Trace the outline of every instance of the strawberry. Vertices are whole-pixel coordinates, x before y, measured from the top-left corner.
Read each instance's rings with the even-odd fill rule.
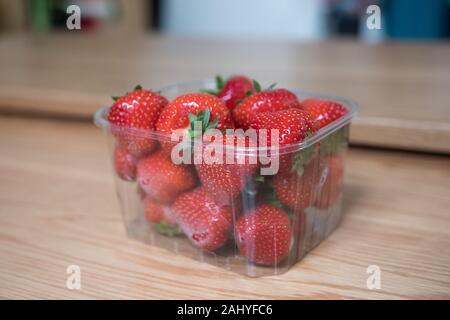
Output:
[[[225,245],[228,240],[230,231],[232,228],[232,212],[230,206],[218,206],[203,187],[199,187],[190,192],[184,193],[178,197],[171,207],[173,213],[176,220],[185,234],[195,246],[205,250],[212,251],[216,250]]]
[[[229,78],[223,86],[218,94],[218,96],[225,104],[230,111],[234,109],[239,102],[249,95],[255,92],[255,89],[251,80],[247,77],[240,75]],[[220,82],[218,82],[218,83],[220,87]]]
[[[120,178],[124,180],[131,181],[135,180],[136,176],[136,168],[137,158],[126,150],[117,146],[115,147],[114,154],[114,167],[117,174]]]
[[[206,161],[208,159],[203,158],[201,163],[195,165],[200,181],[205,188],[212,196],[218,204],[228,204],[238,197],[247,180],[258,168],[256,157],[252,158],[251,152],[245,153],[243,148],[248,148],[257,145],[251,141],[249,137],[235,134],[231,135],[223,136],[222,141],[213,143],[223,143],[223,153],[220,159],[221,163],[213,163]],[[233,164],[226,157],[226,152],[232,152],[233,158]],[[203,147],[208,149],[208,144],[204,143]],[[204,140],[208,137],[204,135]],[[203,154],[209,153],[204,151]],[[228,150],[225,148],[232,148]],[[237,149],[237,147],[242,149]]]
[[[270,147],[271,145],[272,130],[277,129],[279,134],[278,141],[280,147],[301,142],[307,137],[315,132],[316,128],[310,116],[302,110],[295,108],[291,108],[270,112],[266,112],[255,116],[253,121],[251,127],[258,130],[263,129],[267,129],[267,146]],[[279,152],[279,171],[290,171],[293,166],[293,159],[294,155],[292,151],[288,152]],[[314,146],[300,151],[296,157],[296,166],[300,167],[307,163],[314,154]],[[276,155],[273,153],[272,157]]]
[[[348,112],[344,106],[336,102],[311,98],[302,101],[302,105],[305,111],[311,115],[319,129],[329,124],[343,116]],[[338,152],[347,145],[348,137],[348,131],[342,128],[321,140],[320,145],[320,153],[324,156]]]
[[[292,108],[300,108],[300,104],[295,94],[285,89],[264,90],[251,95],[246,98],[233,109],[233,115],[235,123],[238,128],[248,129],[252,123],[255,116],[260,113],[277,111]]]
[[[165,154],[159,151],[144,159],[139,161],[137,165],[137,180],[141,189],[144,190],[147,195],[161,203],[166,204],[172,203],[178,195],[194,187],[196,183],[196,179],[194,174],[188,167],[180,165],[175,165]]]
[[[282,209],[268,204],[264,204],[257,207],[250,213],[241,217],[236,223],[235,228],[235,236],[237,245],[240,253],[253,263],[264,265],[273,265],[278,263],[288,256],[291,244],[292,230],[289,217]]]
[[[282,172],[275,176],[273,180],[273,184],[277,197],[283,205],[284,205],[295,211],[299,209],[305,209],[313,204],[315,194],[317,191],[322,166],[321,163],[321,159],[319,156],[315,156],[304,168],[305,169],[299,172],[295,171],[288,171]]]
[[[311,99],[302,100],[301,104],[304,110],[310,114],[315,122],[319,129],[327,125],[346,114],[348,112],[346,108],[340,104],[336,102],[325,100],[315,99],[311,98]]]
[[[337,155],[332,155],[326,158],[326,169],[324,170],[320,180],[319,187],[321,188],[316,201],[315,202],[315,206],[321,209],[325,209],[329,207],[335,203],[339,196],[341,192],[343,179],[344,169],[344,162],[342,157]]]
[[[300,104],[301,104],[302,108],[310,108],[323,102],[324,100],[316,98],[308,98],[303,100],[302,100]]]
[[[233,126],[231,115],[224,103],[217,97],[208,93],[191,93],[179,96],[169,103],[167,106],[162,112],[156,125],[157,131],[164,133],[170,133],[174,130],[178,129],[189,128],[190,124],[190,119],[189,114],[198,115],[200,111],[210,110],[210,116],[207,122],[217,122],[216,129],[221,130],[234,127]]]
[[[169,134],[174,130],[181,129],[188,129],[193,139],[193,134],[194,122],[199,120],[202,124],[202,130],[204,131],[209,128],[214,128],[221,130],[228,128],[233,128],[234,126],[230,112],[222,101],[217,97],[208,93],[191,93],[176,97],[162,112],[156,126],[158,132]],[[164,153],[169,154],[171,150],[176,144],[175,142],[165,142],[161,144]]]
[[[147,137],[140,136],[136,133],[131,133],[121,129],[121,127],[134,128],[150,130],[155,130],[155,126],[161,112],[166,106],[168,102],[164,97],[157,93],[147,90],[142,89],[142,87],[138,86],[132,92],[120,97],[116,98],[108,113],[108,119],[114,126],[112,129],[119,140],[119,144],[129,152],[135,155],[140,155],[143,153],[152,151],[158,145],[154,140]]]

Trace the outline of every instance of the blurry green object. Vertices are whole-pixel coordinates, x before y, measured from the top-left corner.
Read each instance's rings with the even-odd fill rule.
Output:
[[[30,0],[30,11],[31,29],[35,31],[47,31],[51,29],[51,23],[52,16],[51,18],[52,5],[53,5],[51,0]]]

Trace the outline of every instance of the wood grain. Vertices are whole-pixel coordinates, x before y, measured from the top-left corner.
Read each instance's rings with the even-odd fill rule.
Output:
[[[340,227],[326,240],[286,274],[272,277],[252,279],[152,247],[126,238],[115,194],[105,140],[100,131],[92,125],[66,121],[35,120],[11,117],[0,120],[0,298],[89,298],[130,298],[185,298],[189,299],[232,298],[343,299],[362,298],[377,299],[450,298],[450,162],[448,157],[357,149],[352,149],[348,155],[344,219]],[[82,286],[80,291],[66,289],[66,267],[73,264],[80,265]],[[381,268],[382,290],[368,290],[366,286],[366,268],[374,263]]]
[[[350,140],[356,144],[450,153],[450,43],[389,43],[374,45],[364,44],[348,41],[332,41],[317,43],[274,42],[191,39],[153,35],[122,38],[119,43],[115,37],[74,34],[41,36],[4,37],[0,41],[0,111],[25,113],[36,112],[89,118],[98,107],[110,103],[109,97],[127,91],[137,83],[153,87],[184,81],[201,80],[217,74],[230,74],[238,72],[250,75],[266,83],[278,81],[279,85],[311,91],[344,96],[356,100],[361,106],[360,118],[355,121]]]

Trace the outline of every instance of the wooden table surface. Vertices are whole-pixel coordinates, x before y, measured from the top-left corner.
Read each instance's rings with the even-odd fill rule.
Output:
[[[252,298],[259,299],[282,298],[328,299],[355,298],[445,298],[450,299],[450,162],[448,157],[352,148],[348,157],[343,222],[335,232],[304,259],[284,275],[253,279],[128,239],[125,234],[114,189],[111,169],[106,148],[106,140],[99,129],[90,124],[77,122],[13,117],[0,117],[0,275],[0,298]],[[366,267],[377,264],[381,269],[381,290],[368,290],[366,286]],[[66,267],[77,264],[81,269],[81,290],[66,289]]]
[[[109,103],[109,94],[122,92],[137,83],[153,86],[184,80],[205,78],[218,73],[244,72],[267,82],[277,78],[283,85],[352,97],[362,105],[361,116],[352,128],[352,142],[360,144],[448,153],[450,149],[450,72],[450,47],[446,44],[387,44],[379,46],[360,45],[350,42],[330,42],[315,44],[276,43],[270,46],[257,42],[247,43],[148,37],[116,41],[72,35],[68,36],[0,38],[0,298],[284,298],[399,298],[450,298],[450,161],[448,156],[358,148],[351,148],[347,160],[343,223],[332,235],[287,273],[279,276],[251,279],[126,238],[122,223],[104,136],[91,123],[92,112],[100,105]],[[81,269],[81,290],[66,289],[66,267],[77,264]],[[381,269],[381,290],[369,290],[366,286],[368,265],[378,265]]]
[[[118,39],[66,33],[64,35],[8,37],[0,38],[0,112],[48,113],[88,119],[98,107],[110,103],[109,96],[120,94],[140,83],[148,87],[156,87],[181,81],[202,80],[218,74],[245,73],[266,83],[278,81],[280,85],[310,91],[350,97],[361,104],[360,118],[355,121],[350,141],[355,144],[450,153],[450,43],[391,43],[375,45],[363,44],[349,41],[313,43],[208,40],[165,37],[152,35]]]

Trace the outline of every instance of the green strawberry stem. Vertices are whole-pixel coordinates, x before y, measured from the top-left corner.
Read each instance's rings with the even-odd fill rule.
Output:
[[[273,83],[270,85],[269,86],[266,90],[271,90],[275,88],[277,84],[276,82],[274,83]]]
[[[133,90],[134,91],[139,90],[143,90],[143,87],[140,85],[136,85]],[[119,96],[111,96],[111,97],[113,101],[117,101],[119,98]],[[128,92],[127,91],[125,95],[127,95],[130,93]]]
[[[271,90],[275,88],[277,84],[276,82],[269,85],[266,89],[262,89],[262,87],[259,82],[253,79],[253,85],[255,89],[256,92],[267,91]],[[249,91],[250,94],[253,92]],[[248,95],[247,92],[246,94]]]
[[[254,178],[255,181],[258,182],[264,183],[265,181],[265,177],[260,175],[256,175]]]
[[[217,75],[215,79],[216,81],[216,87],[219,92],[222,90],[225,85],[226,81],[227,80],[225,80],[219,75]]]
[[[160,221],[162,222],[155,223],[153,226],[156,231],[161,234],[172,237],[176,236],[181,234],[181,231],[179,227],[175,225],[167,223],[168,222]]]
[[[222,77],[219,75],[218,74],[215,78],[215,88],[213,89],[200,89],[199,91],[204,93],[208,93],[214,95],[218,95],[224,87],[227,80]]]
[[[220,117],[218,115],[213,121],[209,121],[211,120],[211,111],[208,107],[207,109],[201,111],[196,115],[192,113],[188,113],[188,116],[190,124],[189,128],[189,132],[191,139],[199,138],[200,137],[204,134],[206,130],[211,129],[215,129],[217,126]],[[201,122],[201,132],[196,131],[195,124],[197,122]]]
[[[203,111],[201,111],[196,115],[188,112],[188,116],[190,124],[188,128],[188,133],[191,139],[190,144],[190,152],[187,146],[183,149],[183,153],[185,152],[189,152],[193,154],[195,149],[194,146],[194,139],[201,139],[204,133],[209,129],[215,129],[217,126],[220,117],[218,116],[211,122],[211,110],[208,108]],[[197,129],[195,125],[196,121],[201,122],[201,130],[195,130]]]
[[[254,80],[253,81],[253,85],[255,89],[256,92],[260,92],[261,90],[261,86],[258,81]]]
[[[200,89],[199,91],[203,93],[209,93],[207,94],[217,95],[218,93],[219,92],[215,89]]]

